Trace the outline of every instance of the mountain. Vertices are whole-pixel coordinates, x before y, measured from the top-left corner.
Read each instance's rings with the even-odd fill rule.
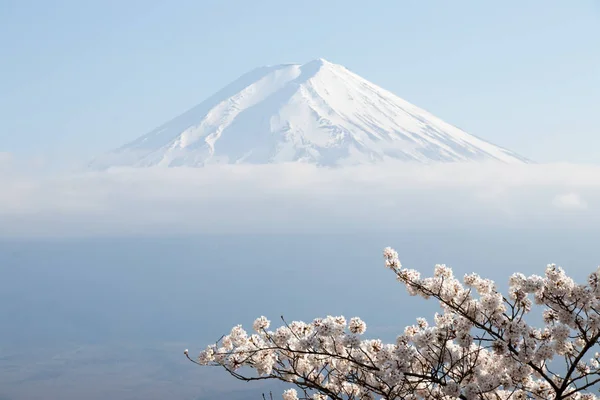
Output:
[[[257,164],[291,162],[305,162],[325,166],[337,166],[377,162],[391,159],[421,162],[457,162],[494,160],[506,163],[527,163],[525,158],[461,130],[353,73],[344,67],[320,58],[302,65],[288,64],[258,68],[244,75],[202,103],[140,138],[94,160],[91,165],[99,169],[114,166],[201,166],[217,163],[246,163]]]

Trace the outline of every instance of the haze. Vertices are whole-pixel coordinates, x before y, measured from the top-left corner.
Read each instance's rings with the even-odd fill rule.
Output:
[[[548,262],[558,263],[580,281],[600,263],[597,244],[600,222],[600,178],[597,106],[600,102],[600,9],[596,1],[465,2],[406,2],[306,1],[295,4],[274,1],[176,2],[147,1],[103,2],[0,0],[0,369],[0,400],[70,399],[257,399],[278,385],[239,383],[220,370],[197,367],[184,359],[183,348],[195,354],[239,322],[247,326],[259,315],[290,320],[340,314],[363,317],[370,336],[390,340],[421,314],[430,318],[436,307],[425,307],[406,294],[383,266],[382,249],[395,246],[403,263],[429,273],[436,263],[447,263],[460,275],[473,271],[497,280],[502,288],[511,272],[541,273]],[[211,97],[244,74],[266,65],[303,64],[323,57],[361,76],[312,74],[310,84],[296,81],[296,67],[292,67],[283,85],[267,86],[251,78],[222,97]],[[117,154],[133,142],[133,162],[94,164],[105,154]],[[208,100],[209,108],[198,107],[183,122],[175,117]],[[153,132],[162,140],[150,143],[145,135]]]

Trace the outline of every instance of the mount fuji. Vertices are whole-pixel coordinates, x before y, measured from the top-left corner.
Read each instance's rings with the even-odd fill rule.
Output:
[[[90,166],[101,169],[116,166],[132,166],[137,167],[160,166],[168,167],[183,166],[197,167],[213,164],[259,164],[293,162],[302,162],[325,166],[342,166],[396,160],[424,163],[497,161],[503,163],[527,163],[527,159],[461,130],[357,75],[345,68],[322,59],[317,59],[302,65],[292,64],[262,67],[249,72],[197,106],[134,141],[95,159]]]

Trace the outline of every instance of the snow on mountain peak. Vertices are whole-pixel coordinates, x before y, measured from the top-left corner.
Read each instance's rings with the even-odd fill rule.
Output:
[[[304,64],[285,64],[258,68],[242,76],[197,106],[138,139],[93,161],[92,166],[99,168],[114,166],[200,166],[217,163],[246,163],[259,164],[289,162],[306,162],[326,166],[354,165],[394,159],[427,163],[432,162],[457,162],[494,160],[507,163],[528,162],[523,157],[464,132],[353,73],[341,66],[320,58]]]

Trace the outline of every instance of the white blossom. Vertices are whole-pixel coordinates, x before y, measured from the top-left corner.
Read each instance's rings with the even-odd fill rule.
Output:
[[[471,273],[458,280],[449,266],[441,264],[434,266],[433,276],[422,278],[418,271],[402,267],[395,250],[387,247],[384,251],[385,266],[391,270],[410,295],[438,301],[441,309],[430,321],[418,316],[415,324],[406,327],[393,344],[387,344],[378,339],[364,337],[367,326],[359,317],[329,316],[314,319],[311,323],[293,321],[268,332],[270,321],[263,315],[253,322],[254,333],[250,337],[240,324],[236,326],[216,344],[207,347],[197,358],[198,365],[220,365],[240,379],[272,378],[297,385],[308,398],[316,400],[335,399],[458,399],[552,399],[595,400],[599,398],[590,391],[600,383],[600,354],[596,351],[600,336],[600,269],[590,274],[586,284],[578,284],[558,266],[550,263],[542,276],[516,273],[509,276],[507,295],[500,294],[494,282]],[[534,311],[542,313],[543,327],[530,326],[528,314]],[[288,389],[283,394],[284,400],[300,399],[296,389]],[[254,378],[241,375],[241,367],[253,368],[258,375]],[[564,362],[563,367],[550,367],[550,362]]]
[[[262,316],[261,316],[254,321],[253,328],[255,331],[259,333],[264,330],[269,328],[270,324],[270,322],[266,317]]]
[[[366,330],[366,325],[360,318],[356,317],[352,318],[351,318],[350,322],[349,327],[350,332],[354,333],[355,334],[362,335]]]
[[[294,389],[288,389],[283,392],[283,400],[298,400],[298,398],[297,391]]]

